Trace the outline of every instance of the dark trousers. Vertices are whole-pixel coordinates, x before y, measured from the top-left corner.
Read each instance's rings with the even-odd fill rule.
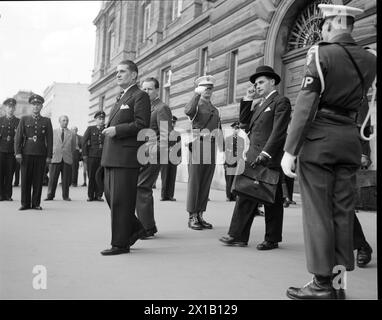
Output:
[[[119,168],[105,168],[104,187],[106,200],[111,210],[111,228],[112,236],[111,245],[119,247],[129,247],[129,240],[132,235],[142,229],[144,228],[139,220],[135,215],[137,185],[139,169]]]
[[[157,179],[159,175],[160,169],[160,164],[150,164],[141,169],[139,173],[137,187],[137,192],[136,209],[138,218],[141,222],[144,228],[148,230],[156,227],[154,216],[154,208],[153,189],[153,185]]]
[[[67,164],[62,161],[59,163],[54,163],[50,164],[49,171],[49,177],[48,190],[47,197],[54,199],[59,176],[61,173],[62,189],[62,198],[65,199],[69,198],[69,188],[71,183],[72,173],[72,165]]]
[[[44,172],[45,168],[46,160],[46,156],[23,155],[21,166],[21,205],[27,207],[35,207],[40,206],[42,189]],[[32,195],[30,194],[32,189]]]
[[[231,236],[240,241],[248,242],[250,235],[250,230],[255,216],[258,215],[258,202],[249,198],[241,196],[237,196],[235,206],[228,233]],[[264,205],[265,217],[265,235],[264,240],[274,242],[282,242],[282,229],[284,208],[283,206],[282,189],[281,182],[278,183],[276,194],[275,203],[270,205]]]
[[[87,160],[87,166],[89,182],[88,185],[88,196],[91,200],[98,197],[102,197],[102,191],[98,188],[95,177],[97,169],[100,167],[101,158],[89,157]]]
[[[354,214],[354,219],[353,238],[353,249],[356,250],[367,244],[367,242],[363,232],[362,227],[358,219],[356,214]]]
[[[235,175],[228,175],[227,172],[227,167],[225,167],[225,172],[226,190],[226,198],[231,200],[232,201],[236,199],[235,195],[231,193],[231,190],[233,182]]]
[[[16,160],[15,164],[14,177],[14,186],[18,186],[20,181],[20,165]]]
[[[291,202],[293,199],[294,179],[287,176],[283,174],[283,180],[284,178],[283,185],[283,196],[284,198],[288,198]]]
[[[75,150],[73,153],[73,158],[72,171],[71,184],[76,185],[78,184],[78,172],[79,168],[80,154],[79,150]]]
[[[7,199],[12,197],[12,181],[15,168],[15,164],[16,162],[15,157],[13,153],[10,153],[0,152],[0,199]]]
[[[174,197],[174,192],[176,180],[177,169],[177,165],[175,165],[171,163],[167,164],[161,165],[161,180],[162,184],[161,191],[161,198],[164,199],[169,199]]]

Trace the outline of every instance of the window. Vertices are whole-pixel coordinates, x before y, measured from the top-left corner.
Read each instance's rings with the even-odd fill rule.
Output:
[[[173,0],[172,13],[172,21],[179,17],[181,14],[183,4],[183,0]]]
[[[114,51],[115,41],[115,29],[114,18],[110,23],[107,32],[107,39],[106,58],[106,62],[109,63],[113,52]]]
[[[105,96],[101,96],[99,102],[99,111],[103,111],[104,109]]]
[[[149,32],[151,24],[151,3],[149,2],[150,3],[146,3],[143,8],[143,33],[142,40],[144,43],[148,37]]]
[[[170,67],[167,68],[162,70],[162,88],[161,97],[162,101],[168,105],[169,105],[170,91],[171,82],[172,72],[170,68]]]
[[[237,74],[238,54],[238,50],[231,51],[230,58],[229,81],[228,88],[228,103],[234,103],[235,101],[236,92]]]
[[[207,74],[208,70],[208,47],[206,47],[201,50],[200,67],[199,75],[202,76]]]

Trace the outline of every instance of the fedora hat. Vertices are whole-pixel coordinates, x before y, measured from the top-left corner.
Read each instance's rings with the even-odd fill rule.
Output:
[[[274,72],[273,68],[272,68],[269,66],[263,65],[265,66],[261,66],[257,67],[256,72],[256,73],[251,76],[250,77],[250,81],[251,83],[255,83],[256,79],[261,76],[266,76],[271,78],[275,80],[275,85],[279,84],[281,80],[280,76]]]

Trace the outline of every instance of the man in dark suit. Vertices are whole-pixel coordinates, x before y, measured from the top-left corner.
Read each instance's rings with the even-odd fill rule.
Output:
[[[40,204],[41,200],[41,196],[45,166],[51,162],[53,145],[53,130],[50,118],[42,117],[40,113],[44,102],[44,98],[36,94],[32,94],[28,100],[32,107],[32,115],[22,117],[18,126],[15,139],[15,148],[16,160],[20,162],[21,166],[21,206],[19,210],[26,210],[31,208],[37,210],[42,210]],[[33,192],[31,197],[31,189],[33,186]]]
[[[137,215],[146,231],[146,237],[152,237],[157,231],[154,215],[153,185],[158,177],[162,163],[166,164],[168,161],[168,154],[169,132],[173,130],[171,121],[172,115],[170,108],[159,99],[159,83],[157,79],[153,78],[146,78],[142,84],[142,90],[146,92],[149,96],[151,104],[151,111],[150,128],[156,133],[150,144],[151,148],[148,150],[152,151],[150,155],[152,161],[145,166],[141,168],[138,179],[136,207]]]
[[[286,137],[287,128],[290,120],[291,108],[289,99],[280,95],[276,90],[276,86],[280,81],[280,77],[268,66],[259,66],[255,74],[250,77],[250,81],[255,85],[247,90],[247,95],[240,101],[240,123],[247,125],[247,130],[249,133],[250,144],[246,161],[252,166],[261,165],[281,171],[280,163],[283,152],[283,147]],[[220,239],[225,245],[233,245],[246,246],[248,242],[250,234],[250,229],[254,218],[258,213],[258,202],[249,198],[242,196],[237,196],[236,203],[228,233],[228,235]],[[277,187],[275,202],[270,205],[265,205],[265,237],[263,242],[257,246],[257,250],[269,250],[278,248],[278,243],[282,241],[283,203],[281,180],[280,178]],[[256,103],[253,110],[251,108],[256,92],[261,99],[260,102]]]
[[[78,127],[74,127],[71,129],[75,136],[75,150],[74,150],[72,158],[73,158],[72,171],[71,185],[76,188],[78,184],[78,178],[79,162],[81,161],[82,155],[82,138],[78,133]]]
[[[174,197],[175,183],[176,183],[177,167],[181,160],[181,135],[177,130],[173,130],[171,134],[174,137],[176,137],[176,141],[169,141],[170,151],[172,150],[176,151],[177,162],[173,163],[170,158],[168,164],[161,164],[161,184],[162,182],[161,191],[161,201],[177,201]],[[175,128],[177,117],[172,115],[172,127]]]
[[[53,154],[49,170],[49,177],[47,197],[45,201],[53,200],[54,199],[59,177],[61,173],[62,189],[62,198],[66,201],[72,201],[69,197],[69,189],[72,177],[72,171],[73,153],[75,149],[75,134],[67,128],[69,120],[65,114],[59,117],[60,128],[53,130]]]
[[[287,297],[294,299],[336,299],[341,290],[334,285],[333,278],[338,273],[333,269],[338,265],[349,271],[354,270],[353,234],[355,205],[356,173],[360,166],[362,150],[356,123],[357,112],[367,98],[367,93],[376,75],[376,56],[356,44],[351,35],[356,15],[361,14],[363,10],[346,6],[319,4],[323,14],[322,35],[323,41],[314,46],[308,51],[302,86],[297,98],[295,108],[284,149],[285,153],[282,160],[282,167],[285,174],[292,178],[296,177],[294,162],[298,155],[298,174],[302,201],[304,240],[308,271],[313,275],[313,280],[301,288],[291,287],[287,289]]]
[[[16,100],[12,98],[5,100],[3,104],[5,107],[5,116],[0,117],[0,201],[12,201],[12,181],[16,163],[14,149],[14,139],[17,127],[19,123],[20,119],[16,118],[14,115],[16,103]]]
[[[138,150],[144,141],[138,141],[137,137],[140,130],[149,128],[151,110],[150,99],[147,93],[139,89],[136,83],[138,73],[138,69],[135,63],[129,60],[125,60],[117,65],[117,82],[123,91],[117,99],[116,103],[110,111],[107,127],[103,131],[105,140],[101,163],[104,168],[104,183],[106,200],[111,210],[112,237],[111,242],[112,247],[101,252],[102,255],[115,255],[129,252],[132,245],[140,238],[147,235],[145,229],[135,214],[139,170],[141,166],[140,159],[137,158]]]
[[[90,126],[87,129],[84,134],[82,143],[83,159],[87,166],[89,180],[88,187],[88,197],[87,201],[104,201],[102,198],[102,191],[98,188],[95,177],[97,171],[101,165],[101,159],[104,142],[104,136],[102,133],[105,127],[105,112],[99,111],[95,113],[94,117],[96,120],[96,125]]]

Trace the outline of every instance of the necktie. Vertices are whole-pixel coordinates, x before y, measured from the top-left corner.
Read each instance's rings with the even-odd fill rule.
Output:
[[[62,129],[61,138],[62,143],[64,140],[64,129]]]
[[[266,99],[265,98],[261,98],[259,105],[262,106]]]
[[[122,97],[124,93],[124,91],[121,91],[119,95],[116,100],[118,102]]]

